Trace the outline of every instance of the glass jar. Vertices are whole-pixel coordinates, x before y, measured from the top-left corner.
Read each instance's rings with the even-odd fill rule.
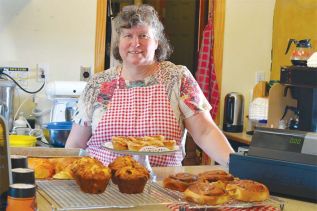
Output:
[[[20,210],[27,211],[33,211],[37,210],[37,207],[35,195],[36,191],[35,189],[35,185],[29,184],[15,183],[17,184],[14,184],[10,185],[8,195],[8,205],[6,209],[6,211],[16,211]]]

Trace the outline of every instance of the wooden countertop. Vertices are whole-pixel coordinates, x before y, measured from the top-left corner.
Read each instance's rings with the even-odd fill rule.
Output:
[[[209,170],[221,169],[221,167],[219,166],[183,166],[181,167],[154,167],[153,169],[157,176],[157,180],[160,181],[164,178],[171,174],[174,174],[178,172],[186,172],[198,174],[198,173]],[[317,205],[316,203],[312,203],[296,200],[283,198],[279,197],[281,199],[285,201],[285,205],[284,210],[287,211],[296,211],[300,210],[311,211],[316,211],[317,209]],[[48,202],[41,194],[37,193],[37,201],[38,209],[41,211],[50,211],[53,209],[52,208]],[[145,207],[131,208],[129,209],[125,208],[125,210],[143,210],[147,209],[152,211],[171,210],[166,207],[167,206],[161,205],[157,205],[159,206],[149,206]],[[110,210],[120,210],[122,211],[122,209],[98,209],[98,211],[103,210],[107,211]],[[92,211],[94,210],[89,210]]]
[[[228,132],[223,131],[223,132],[227,138],[227,139],[231,139],[230,140],[245,144],[249,145],[251,142],[252,136],[245,133],[247,132],[244,131],[240,133],[236,133]]]

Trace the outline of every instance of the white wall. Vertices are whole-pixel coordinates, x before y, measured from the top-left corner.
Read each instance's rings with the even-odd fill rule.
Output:
[[[223,117],[224,98],[226,94],[233,91],[242,93],[245,98],[245,110],[244,114],[247,115],[250,98],[250,93],[255,85],[255,76],[257,71],[264,72],[266,80],[269,80],[271,64],[272,33],[273,25],[273,16],[275,0],[226,0],[225,32],[224,37],[223,71],[222,80],[221,114],[221,121]],[[247,122],[245,118],[244,128],[246,126]]]
[[[58,80],[79,80],[79,72],[80,66],[91,66],[93,71],[94,59],[95,29],[96,19],[96,0],[0,0],[0,66],[28,66],[31,71],[29,83],[26,88],[34,90],[42,84],[34,80],[36,65],[40,63],[49,65],[49,81]],[[275,0],[226,0],[226,9],[223,66],[221,110],[221,119],[223,115],[223,105],[225,94],[232,91],[242,92],[246,99],[245,114],[247,114],[250,91],[255,84],[255,71],[265,71],[267,81],[269,79],[271,59],[273,13]],[[16,108],[23,100],[25,96],[29,96],[20,91],[16,94],[23,97],[15,100]],[[21,108],[29,114],[32,102]]]
[[[35,80],[36,75],[35,72],[37,64],[44,64],[48,65],[49,69],[48,81],[63,80],[80,80],[80,66],[90,66],[93,71],[94,61],[95,34],[96,20],[96,4],[97,0],[0,0],[0,66],[28,67],[30,70],[28,83],[24,87],[30,90],[35,90],[42,84]],[[21,91],[16,93],[20,98],[15,100],[16,108],[22,101],[26,94]],[[29,110],[27,105],[21,110]]]

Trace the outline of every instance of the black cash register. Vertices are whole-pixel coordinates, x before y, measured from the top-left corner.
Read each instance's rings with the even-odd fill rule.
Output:
[[[248,151],[243,153],[234,153],[230,155],[229,170],[230,173],[242,179],[250,179],[261,182],[269,187],[271,193],[283,196],[310,201],[317,202],[317,133],[291,130],[285,130],[266,128],[256,128]]]

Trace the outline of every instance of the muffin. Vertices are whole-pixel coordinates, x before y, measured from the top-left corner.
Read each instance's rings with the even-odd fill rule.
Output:
[[[115,175],[116,171],[124,167],[129,166],[134,166],[138,164],[136,160],[135,160],[130,156],[120,156],[122,157],[117,157],[114,161],[109,164],[108,167],[110,168],[112,177],[111,178],[113,183],[116,184],[117,184],[117,180]]]
[[[127,166],[120,169],[115,173],[117,180],[118,187],[120,192],[123,193],[131,194],[142,193],[147,182],[150,177],[148,170],[144,167],[140,165],[136,166]]]
[[[98,194],[104,192],[108,184],[111,177],[111,172],[109,168],[105,166],[99,161],[93,158],[88,157],[84,157],[76,161],[75,162],[72,168],[73,177],[75,178],[76,182],[80,187],[81,191],[85,192],[86,193],[91,193]]]

